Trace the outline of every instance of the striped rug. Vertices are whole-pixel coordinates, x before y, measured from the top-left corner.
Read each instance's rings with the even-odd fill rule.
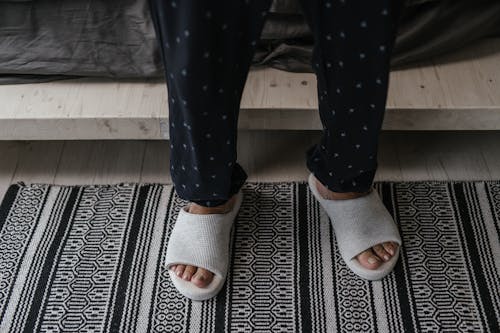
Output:
[[[234,233],[230,274],[225,287],[216,299],[204,302],[191,302],[177,293],[163,264],[169,235],[179,210],[187,202],[179,198],[171,185],[149,184],[126,184],[89,186],[11,185],[0,207],[0,332],[328,332],[500,332],[500,181],[472,182],[431,182],[376,183],[375,187],[399,226],[404,242],[400,260],[392,273],[382,281],[368,282],[354,276],[340,258],[328,219],[304,182],[246,183],[243,189],[245,197],[237,219]]]

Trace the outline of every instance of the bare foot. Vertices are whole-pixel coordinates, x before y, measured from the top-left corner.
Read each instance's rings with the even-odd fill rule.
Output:
[[[389,260],[396,252],[398,244],[393,242],[386,242],[381,244],[378,244],[367,250],[359,254],[357,258],[361,265],[369,269],[376,269],[384,262]],[[366,195],[370,193],[372,189],[366,192],[346,192],[344,193],[331,191],[327,188],[315,177],[316,184],[318,191],[323,198],[330,200],[352,199]]]
[[[187,281],[190,281],[197,286],[201,288],[208,286],[213,279],[214,274],[208,270],[194,266],[178,264],[179,265],[173,265],[169,268],[174,271],[178,277],[180,277]],[[188,210],[189,213],[198,214],[213,214],[226,213],[230,211],[234,205],[236,199],[236,195],[233,195],[229,201],[224,204],[219,206],[209,207],[202,206],[192,202],[189,203]]]

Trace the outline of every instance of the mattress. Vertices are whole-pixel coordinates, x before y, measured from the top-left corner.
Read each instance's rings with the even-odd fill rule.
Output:
[[[51,80],[79,76],[102,77],[126,79],[162,78],[164,73],[147,0],[123,0],[118,2],[81,0],[64,1],[44,0],[31,1],[23,0],[0,0],[0,84],[7,84]],[[445,52],[450,52],[475,40],[488,36],[500,35],[500,2],[496,0],[408,0],[402,15],[391,65],[395,67],[410,66],[420,60]],[[311,72],[310,60],[313,42],[311,34],[296,0],[275,0],[261,37],[252,66],[267,66],[295,72]]]

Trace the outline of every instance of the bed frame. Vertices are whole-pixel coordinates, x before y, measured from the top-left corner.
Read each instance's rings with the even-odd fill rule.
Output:
[[[164,81],[118,81],[86,78],[37,84],[0,85],[0,140],[143,139],[169,139],[167,99],[166,87]],[[383,126],[383,130],[500,130],[500,38],[489,38],[449,55],[431,60],[416,67],[391,71],[387,109]],[[268,68],[251,70],[243,93],[239,122],[239,129],[308,130],[323,129],[319,118],[315,75],[310,73],[293,73]]]

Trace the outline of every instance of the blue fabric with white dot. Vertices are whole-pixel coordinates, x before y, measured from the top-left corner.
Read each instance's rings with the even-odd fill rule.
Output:
[[[180,0],[176,1],[150,0],[151,11],[163,59],[168,94],[170,142],[170,171],[176,192],[181,198],[208,207],[220,205],[228,201],[244,184],[248,176],[236,159],[237,126],[241,96],[254,53],[272,0],[224,0],[214,1]],[[319,111],[323,127],[321,140],[305,152],[306,166],[328,189],[337,192],[364,192],[371,188],[377,166],[378,139],[385,112],[390,65],[390,56],[395,40],[402,1],[386,0],[301,0],[303,11],[315,39],[312,63],[317,78]]]

